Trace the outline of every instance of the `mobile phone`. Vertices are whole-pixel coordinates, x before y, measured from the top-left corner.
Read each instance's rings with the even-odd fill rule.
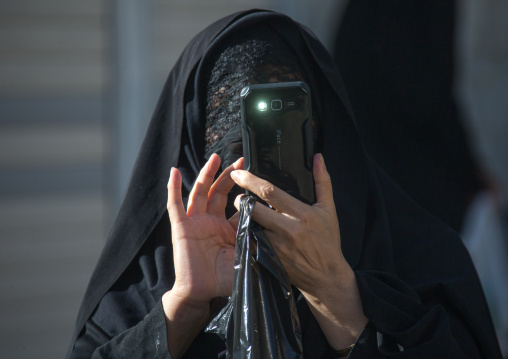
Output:
[[[258,84],[246,86],[241,92],[241,117],[243,148],[245,169],[277,186],[303,202],[310,204],[315,203],[315,190],[312,169],[313,152],[312,117],[311,99],[309,86],[303,82],[285,82],[281,83]]]

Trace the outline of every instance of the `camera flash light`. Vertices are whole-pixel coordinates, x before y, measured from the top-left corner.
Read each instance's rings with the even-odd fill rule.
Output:
[[[257,106],[258,108],[258,110],[262,111],[266,111],[267,109],[267,103],[263,101],[259,102]]]

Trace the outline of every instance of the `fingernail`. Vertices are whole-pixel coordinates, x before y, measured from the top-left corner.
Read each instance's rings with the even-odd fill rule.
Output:
[[[171,181],[171,177],[172,179],[175,169],[175,167],[171,167],[170,171],[170,175],[168,181],[168,186]]]
[[[240,208],[240,203],[241,197],[244,195],[238,195],[235,197],[234,204],[235,207],[238,211]]]
[[[318,159],[321,166],[325,166],[323,155],[320,153],[316,154],[318,155]]]
[[[241,175],[239,172],[239,170],[235,170],[230,173],[231,178],[235,181],[235,182],[240,179]]]

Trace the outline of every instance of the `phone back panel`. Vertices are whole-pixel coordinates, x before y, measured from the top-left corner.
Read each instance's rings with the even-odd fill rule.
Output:
[[[313,152],[310,90],[304,82],[290,82],[246,86],[241,92],[242,106],[242,123],[243,145],[246,169],[260,177],[267,180],[297,198],[307,203],[315,203],[314,183],[312,173],[312,160]]]

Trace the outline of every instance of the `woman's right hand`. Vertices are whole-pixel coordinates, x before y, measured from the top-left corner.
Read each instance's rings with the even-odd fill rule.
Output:
[[[234,253],[238,220],[237,215],[228,220],[225,216],[225,210],[228,194],[235,184],[230,175],[231,171],[243,168],[243,159],[239,160],[225,170],[214,183],[214,178],[220,166],[220,157],[214,153],[201,170],[190,194],[186,212],[183,204],[181,188],[182,182],[181,174],[176,168],[172,168],[168,186],[168,201],[167,206],[171,224],[175,275],[174,287],[163,296],[163,304],[168,330],[168,346],[173,357],[179,357],[206,323],[210,310],[210,301],[217,296],[230,296],[232,289]]]

